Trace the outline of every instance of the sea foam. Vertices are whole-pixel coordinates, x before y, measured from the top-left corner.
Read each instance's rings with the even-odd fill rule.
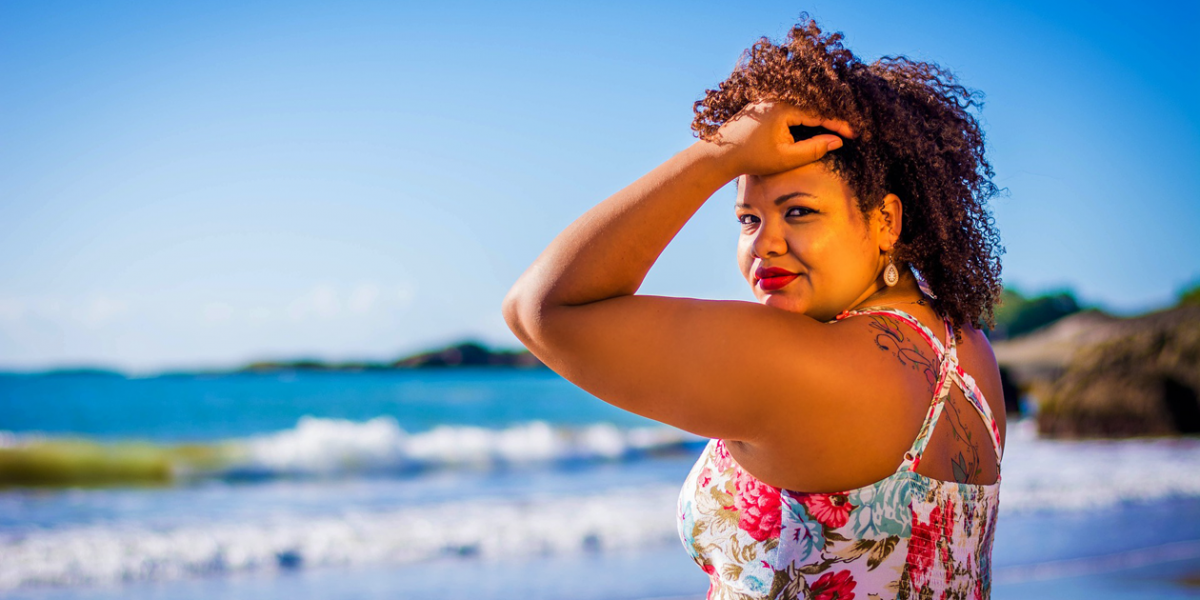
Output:
[[[656,485],[574,497],[533,496],[520,499],[478,499],[387,511],[351,511],[323,517],[276,514],[267,519],[184,525],[163,529],[134,524],[106,523],[60,530],[28,531],[20,535],[0,533],[0,591],[42,585],[73,586],[170,579],[250,571],[276,571],[301,568],[385,562],[404,563],[448,556],[479,558],[509,558],[616,550],[633,550],[677,541],[674,526],[675,487]]]
[[[383,416],[363,422],[307,417],[302,418],[294,429],[232,442],[237,450],[228,469],[245,469],[284,474],[329,474],[341,472],[384,471],[463,467],[486,468],[499,465],[575,461],[615,460],[680,449],[704,439],[672,428],[654,427],[622,429],[610,424],[602,423],[577,428],[555,427],[543,421],[535,421],[501,429],[464,426],[442,426],[420,433],[407,433],[394,418]]]
[[[1037,438],[1035,421],[1027,419],[1010,424],[1006,450],[1001,465],[1003,481],[999,498],[1002,510],[1010,509],[1015,511],[1100,509],[1121,502],[1147,500],[1173,496],[1200,496],[1200,439],[1194,437],[1111,440],[1050,440]]]
[[[105,469],[107,484],[163,478],[163,469],[147,471],[145,464],[164,465],[176,479],[250,476],[257,479],[298,476],[346,476],[362,474],[409,475],[429,470],[456,469],[484,470],[517,465],[532,466],[563,463],[629,460],[698,448],[706,439],[672,428],[662,426],[621,428],[607,422],[579,426],[555,426],[543,421],[532,421],[498,429],[446,425],[419,432],[406,432],[395,418],[386,415],[363,421],[303,416],[294,428],[242,438],[178,445],[144,442],[103,443],[78,437],[56,437],[34,432],[15,433],[0,431],[0,451],[8,452],[8,463],[26,465],[12,474],[20,473],[25,479],[8,481],[9,473],[0,461],[0,484],[72,485],[78,483],[94,483],[97,466]]]

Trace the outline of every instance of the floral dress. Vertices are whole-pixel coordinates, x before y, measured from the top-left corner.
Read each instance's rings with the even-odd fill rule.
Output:
[[[954,382],[988,425],[998,464],[1002,453],[998,427],[975,381],[958,364],[950,323],[946,321],[948,349],[920,321],[897,309],[845,311],[837,319],[862,314],[889,314],[912,326],[936,351],[940,364],[934,397],[920,431],[896,472],[874,484],[834,493],[806,493],[772,487],[744,471],[729,454],[722,439],[711,439],[685,481],[678,503],[678,528],[686,550],[711,579],[707,600],[778,599],[840,600],[909,599],[957,599],[982,600],[990,597],[991,554],[998,510],[999,474],[995,484],[966,484],[935,479],[915,472]]]

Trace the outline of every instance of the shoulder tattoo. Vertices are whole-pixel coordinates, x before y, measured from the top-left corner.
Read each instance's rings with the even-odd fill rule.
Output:
[[[872,320],[869,326],[873,330],[875,343],[879,350],[892,353],[902,365],[907,366],[912,370],[922,372],[926,380],[929,391],[932,395],[937,378],[937,372],[933,360],[924,353],[926,344],[923,340],[908,336],[902,325],[892,319],[878,315],[868,315]]]

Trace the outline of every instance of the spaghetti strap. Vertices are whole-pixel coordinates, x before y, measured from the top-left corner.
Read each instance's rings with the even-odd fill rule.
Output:
[[[897,471],[913,471],[917,468],[949,394],[952,383],[957,383],[970,403],[976,408],[990,432],[997,463],[997,484],[999,480],[999,471],[1002,454],[999,431],[991,410],[973,378],[962,369],[958,362],[953,327],[948,319],[942,318],[946,331],[946,342],[944,346],[932,331],[910,314],[897,309],[869,308],[863,310],[845,311],[836,316],[835,320],[860,315],[890,315],[911,326],[934,350],[939,361],[938,375],[934,390],[934,395],[924,421],[910,449],[905,453],[903,461]]]

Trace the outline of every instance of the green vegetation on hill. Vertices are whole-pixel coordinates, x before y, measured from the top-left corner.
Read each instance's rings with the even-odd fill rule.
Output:
[[[1187,287],[1180,291],[1177,306],[1200,306],[1200,279]]]
[[[1056,291],[1033,297],[1026,297],[1014,288],[1006,287],[1002,292],[1000,302],[995,309],[996,329],[987,332],[990,339],[997,340],[1013,338],[1029,332],[1051,323],[1065,316],[1079,312],[1082,308],[1071,290]]]
[[[526,350],[491,350],[478,342],[466,341],[446,348],[425,352],[395,361],[390,366],[394,368],[416,368],[478,366],[536,367],[544,366],[539,360]]]

